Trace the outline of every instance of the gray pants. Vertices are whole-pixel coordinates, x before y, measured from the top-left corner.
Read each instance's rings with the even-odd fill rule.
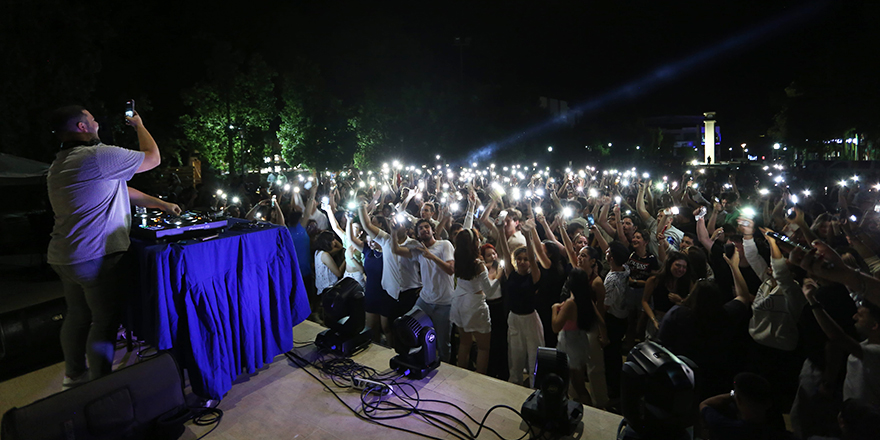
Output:
[[[420,298],[416,302],[415,306],[425,312],[432,320],[437,337],[437,346],[440,358],[444,362],[449,362],[451,349],[451,324],[450,320],[451,304],[441,305],[428,303]]]
[[[116,253],[104,257],[71,265],[51,265],[62,281],[67,308],[67,313],[62,325],[60,338],[65,361],[65,374],[69,377],[75,378],[87,371],[86,358],[88,362],[91,381],[112,372],[117,330],[120,324],[123,296],[120,287],[120,261],[124,253]]]

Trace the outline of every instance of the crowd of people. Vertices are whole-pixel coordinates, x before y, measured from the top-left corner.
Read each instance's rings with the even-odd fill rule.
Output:
[[[315,321],[321,319],[320,294],[342,277],[351,277],[364,287],[366,316],[375,342],[395,345],[392,321],[417,306],[431,317],[436,331],[440,359],[498,378],[531,387],[538,346],[555,347],[569,356],[572,399],[596,407],[619,412],[623,356],[638,342],[650,340],[698,364],[699,409],[709,438],[780,438],[786,428],[781,414],[790,414],[790,426],[796,438],[872,438],[870,427],[880,419],[880,273],[880,193],[854,176],[843,181],[821,182],[830,176],[814,176],[812,190],[792,173],[779,164],[754,167],[693,166],[680,176],[651,177],[648,172],[584,169],[551,170],[525,166],[473,168],[405,167],[396,164],[372,171],[348,169],[334,173],[271,175],[261,188],[246,191],[255,199],[242,208],[222,191],[212,195],[216,210],[287,226],[294,240],[301,272],[307,285]]]

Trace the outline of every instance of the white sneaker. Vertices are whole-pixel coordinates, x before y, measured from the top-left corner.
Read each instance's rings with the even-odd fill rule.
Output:
[[[65,391],[83,384],[89,382],[89,373],[87,369],[86,371],[79,376],[75,378],[65,376],[62,383],[62,391]]]

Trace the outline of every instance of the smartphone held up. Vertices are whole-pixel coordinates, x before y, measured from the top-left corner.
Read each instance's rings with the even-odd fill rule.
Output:
[[[125,112],[125,116],[129,118],[134,117],[135,111],[135,103],[134,98],[126,102]]]

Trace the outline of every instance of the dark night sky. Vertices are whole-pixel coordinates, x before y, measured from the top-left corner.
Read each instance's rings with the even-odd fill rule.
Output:
[[[732,1],[620,2],[570,1],[514,1],[494,2],[452,1],[429,4],[404,2],[322,1],[187,2],[172,8],[165,2],[146,1],[138,4],[106,2],[107,9],[99,13],[117,34],[104,49],[98,91],[103,97],[149,96],[155,109],[153,120],[173,125],[184,110],[179,93],[204,77],[207,58],[215,41],[228,41],[248,52],[258,52],[281,73],[303,56],[318,62],[330,89],[343,100],[356,98],[365,84],[392,83],[403,78],[456,78],[459,74],[459,49],[453,45],[454,37],[471,37],[471,44],[463,50],[465,83],[500,84],[536,97],[542,95],[567,100],[572,107],[644,78],[657,69],[735,40],[739,36],[769,23],[769,32],[694,65],[672,70],[666,79],[635,90],[627,97],[607,102],[592,117],[632,119],[649,116],[717,112],[726,135],[750,140],[768,128],[775,110],[770,100],[814,61],[812,55],[818,48],[847,44],[846,21],[859,11],[859,2]],[[376,69],[368,60],[383,59],[382,69]]]

